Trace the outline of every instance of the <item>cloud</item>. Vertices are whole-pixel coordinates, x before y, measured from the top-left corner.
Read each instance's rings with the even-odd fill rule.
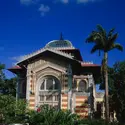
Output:
[[[65,4],[69,3],[69,0],[61,0],[59,1]]]
[[[78,4],[82,3],[85,4],[91,2],[95,2],[100,1],[102,0],[74,0],[74,2],[78,3]],[[73,2],[73,0],[54,0],[54,3],[60,3],[58,2],[65,4],[69,4],[67,3]]]
[[[41,0],[20,0],[20,3],[24,5],[27,5],[36,4]]]
[[[50,7],[46,5],[42,4],[41,4],[39,9],[37,10],[41,13],[41,17],[42,16],[46,15],[44,14],[50,11]]]
[[[69,0],[55,0],[54,3],[58,3],[59,2],[64,4],[68,4],[69,2]]]
[[[23,60],[24,58],[24,56],[18,56],[16,57],[10,57],[9,59],[17,61]]]
[[[99,0],[77,0],[77,3],[84,3],[95,2]]]
[[[33,0],[20,0],[20,3],[25,5],[29,5],[33,3]]]

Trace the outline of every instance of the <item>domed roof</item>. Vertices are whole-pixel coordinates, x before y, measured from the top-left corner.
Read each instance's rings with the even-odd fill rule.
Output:
[[[73,48],[73,47],[72,43],[68,40],[52,40],[54,41],[49,41],[51,42],[47,43],[45,47],[50,48]]]
[[[74,48],[72,44],[69,40],[64,40],[61,32],[60,39],[58,40],[53,40],[48,43],[47,43],[45,47],[48,48]]]

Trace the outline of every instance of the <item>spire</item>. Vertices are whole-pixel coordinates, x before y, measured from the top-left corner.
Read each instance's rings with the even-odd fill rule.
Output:
[[[63,38],[62,31],[60,35],[60,40],[65,40]]]

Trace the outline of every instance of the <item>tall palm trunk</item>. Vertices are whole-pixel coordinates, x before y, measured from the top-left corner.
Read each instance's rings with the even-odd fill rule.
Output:
[[[108,58],[108,53],[106,52],[104,52],[104,67],[105,67],[104,71],[105,85],[105,113],[106,121],[109,122],[109,105],[108,92],[108,70],[107,66]]]

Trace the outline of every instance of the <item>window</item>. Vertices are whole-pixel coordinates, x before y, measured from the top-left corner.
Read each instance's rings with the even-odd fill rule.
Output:
[[[39,90],[39,101],[40,105],[47,104],[50,106],[57,107],[58,107],[59,103],[60,91],[60,83],[58,79],[52,76],[47,76],[43,78],[40,85]]]
[[[83,80],[82,79],[79,83],[78,87],[78,91],[85,92],[86,90],[86,82]]]
[[[53,90],[54,79],[50,78],[46,79],[46,90]]]
[[[50,77],[47,77],[43,80],[42,81],[40,86],[40,90],[44,91],[47,90],[47,91],[50,90],[48,91],[53,90],[59,90],[60,89],[60,85],[58,80],[56,78],[52,77],[48,76]]]

